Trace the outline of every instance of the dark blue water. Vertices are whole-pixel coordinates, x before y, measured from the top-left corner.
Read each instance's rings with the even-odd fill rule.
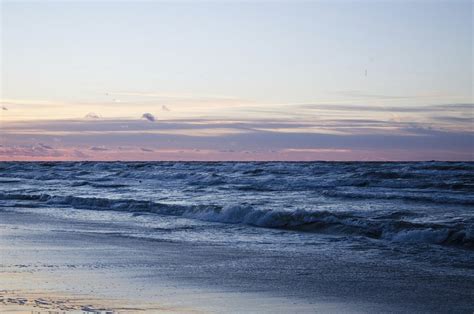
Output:
[[[258,162],[240,163],[227,162],[209,163],[158,162],[134,163],[116,162],[0,163],[0,210],[25,211],[77,221],[78,232],[91,231],[86,224],[106,222],[115,226],[92,231],[142,238],[175,241],[220,243],[230,246],[249,246],[277,250],[324,250],[343,249],[367,258],[401,258],[426,263],[435,267],[447,267],[461,271],[470,270],[474,260],[474,163],[463,162],[371,163],[356,162],[350,163],[317,162],[307,163]]]

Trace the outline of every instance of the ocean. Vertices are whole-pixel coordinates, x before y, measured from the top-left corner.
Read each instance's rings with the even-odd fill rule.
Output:
[[[278,264],[279,254],[303,258],[287,271],[299,273],[298,282],[304,283],[298,298],[310,298],[317,283],[313,273],[330,270],[326,264],[318,270],[317,255],[363,265],[376,265],[393,269],[421,269],[440,282],[432,286],[443,285],[457,294],[444,310],[453,309],[464,311],[470,308],[474,281],[474,162],[436,162],[149,162],[0,162],[0,212],[35,217],[48,217],[57,221],[67,221],[66,234],[90,234],[145,242],[181,243],[189,247],[195,246],[218,247],[257,253],[270,252],[272,257],[265,265]],[[429,283],[422,283],[419,300],[430,299]],[[369,271],[361,272],[360,266],[352,281],[370,280]],[[56,231],[62,228],[54,223],[34,226],[47,231]],[[419,309],[425,310],[442,309],[426,301]],[[343,291],[357,289],[355,283],[345,282]],[[462,292],[457,291],[459,282],[464,280]],[[234,273],[245,266],[233,265]],[[417,305],[407,302],[408,309],[415,309]],[[252,266],[245,265],[246,269],[254,273]],[[238,282],[246,282],[243,274]],[[294,288],[284,285],[288,291]]]

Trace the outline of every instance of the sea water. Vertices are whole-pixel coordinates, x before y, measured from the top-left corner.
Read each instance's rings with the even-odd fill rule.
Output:
[[[428,267],[446,268],[458,272],[472,272],[474,253],[474,162],[419,162],[397,163],[363,162],[27,162],[2,162],[0,166],[0,210],[26,212],[57,217],[77,223],[75,229],[67,232],[91,232],[165,241],[200,243],[211,243],[262,250],[322,251],[343,250],[357,258],[383,259],[387,257],[421,263]]]

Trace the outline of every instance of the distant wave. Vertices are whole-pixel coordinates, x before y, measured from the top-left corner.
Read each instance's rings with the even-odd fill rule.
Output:
[[[256,209],[250,206],[184,205],[168,204],[142,200],[97,198],[92,197],[60,196],[45,194],[30,194],[0,193],[0,201],[24,201],[35,202],[39,206],[69,206],[77,209],[123,211],[134,213],[146,212],[162,215],[170,215],[221,223],[244,224],[253,226],[310,232],[329,233],[360,236],[397,242],[428,243],[460,246],[465,248],[474,249],[474,219],[453,223],[416,223],[403,220],[414,214],[409,212],[396,212],[368,216],[360,215],[350,212],[339,212],[296,210],[292,211],[278,210],[266,210]],[[24,205],[31,207],[32,203]]]
[[[90,186],[96,188],[119,188],[128,187],[128,185],[127,184],[113,183],[108,184],[102,183],[97,183],[86,181],[73,181],[71,184],[72,187],[85,186]]]
[[[457,196],[452,194],[448,195],[435,191],[428,191],[424,193],[416,192],[403,191],[403,193],[390,191],[381,192],[383,191],[343,191],[335,189],[331,190],[326,190],[321,193],[327,196],[339,198],[362,199],[393,199],[409,201],[424,202],[443,204],[473,205],[474,205],[474,196],[467,197],[464,195]]]

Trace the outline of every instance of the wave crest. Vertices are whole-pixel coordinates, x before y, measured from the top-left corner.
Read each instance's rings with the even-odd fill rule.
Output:
[[[244,224],[258,227],[273,228],[309,232],[338,234],[360,236],[397,242],[426,243],[460,246],[473,249],[474,243],[473,221],[466,221],[453,224],[416,223],[404,220],[414,214],[406,212],[394,212],[390,215],[376,216],[371,216],[358,215],[353,212],[340,212],[297,210],[291,211],[282,210],[256,209],[250,206],[235,205],[231,206],[205,205],[184,205],[159,203],[151,201],[128,199],[116,199],[70,196],[58,196],[46,194],[31,195],[27,194],[12,194],[0,193],[0,200],[26,201],[38,203],[38,206],[54,206],[61,205],[79,209],[123,211],[132,213],[143,212],[164,215],[178,216],[206,221],[235,224]]]

